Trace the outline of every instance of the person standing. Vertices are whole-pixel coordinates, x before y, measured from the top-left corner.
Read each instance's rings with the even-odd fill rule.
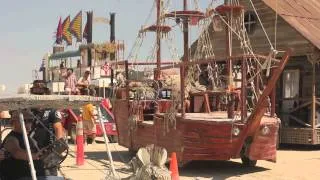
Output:
[[[41,149],[45,148],[52,144],[56,141],[64,142],[63,137],[64,139],[64,130],[61,120],[62,122],[62,117],[61,113],[57,110],[53,109],[34,109],[32,110],[34,114],[34,115],[38,117],[38,118],[41,122],[36,124],[35,130],[34,131],[34,135],[33,133],[31,134],[32,138],[36,141],[38,148]],[[57,176],[58,167],[54,167],[46,169],[45,170],[45,175],[48,176]]]
[[[0,149],[0,161],[4,160],[5,156],[4,150],[2,149]]]
[[[3,146],[8,155],[10,156],[6,158],[2,156],[3,159],[0,164],[1,174],[1,180],[17,180],[21,178],[31,178],[30,166],[29,165],[28,156],[25,145],[21,126],[19,120],[19,112],[16,111],[12,113],[11,121],[13,129],[6,137],[3,142]],[[37,154],[37,149],[34,144],[30,143],[30,147],[32,154],[33,161],[37,176],[44,176],[45,174],[44,166],[43,162],[39,158],[39,154]],[[32,122],[32,117],[25,111],[23,113],[27,132],[29,132],[31,128]],[[31,139],[28,141],[31,142]]]
[[[95,121],[97,118],[97,112],[96,107],[91,104],[88,104],[82,107],[82,108],[83,128],[85,141],[87,141],[87,136],[90,135],[91,135],[92,139],[92,144],[95,144],[96,132],[96,128]]]

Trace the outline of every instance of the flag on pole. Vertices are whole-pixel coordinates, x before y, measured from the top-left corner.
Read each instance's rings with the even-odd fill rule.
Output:
[[[55,40],[56,44],[61,44],[62,42],[62,30],[61,17],[60,18],[57,29],[56,34],[56,42]]]
[[[82,11],[80,11],[74,18],[71,22],[70,27],[70,31],[73,36],[77,39],[77,42],[82,42]]]
[[[92,27],[93,19],[93,15],[92,11],[88,11],[90,12],[87,12],[87,22],[85,26],[83,34],[83,39],[84,37],[87,41],[87,43],[92,43]]]
[[[88,38],[88,22],[87,22],[84,28],[83,34],[83,38],[86,39]]]
[[[62,25],[62,39],[66,41],[67,45],[72,45],[72,36],[70,32],[70,16],[68,16],[64,21]]]

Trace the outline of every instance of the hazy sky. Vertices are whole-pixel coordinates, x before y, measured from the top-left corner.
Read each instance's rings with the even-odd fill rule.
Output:
[[[116,12],[116,39],[125,40],[126,48],[126,55],[132,46],[136,38],[138,31],[145,22],[153,3],[153,0],[1,0],[0,15],[0,53],[1,57],[0,72],[0,84],[5,84],[7,87],[7,93],[16,93],[17,87],[23,84],[32,82],[32,72],[35,68],[39,69],[42,57],[47,52],[52,51],[52,47],[54,40],[54,36],[60,15],[63,19],[70,14],[72,19],[80,10],[86,11],[89,10],[94,10],[94,16],[102,16],[109,17],[109,12]],[[102,42],[109,39],[109,26],[101,24],[94,24],[94,29],[93,40]],[[181,8],[182,0],[172,0],[172,7],[177,9]],[[201,8],[204,9],[212,0],[199,0]],[[142,51],[148,51],[151,45],[142,48]],[[85,23],[85,15],[82,22]],[[191,3],[195,0],[189,0]],[[222,0],[213,0],[217,2]],[[149,21],[149,24],[154,21]],[[69,47],[71,50],[73,47]]]

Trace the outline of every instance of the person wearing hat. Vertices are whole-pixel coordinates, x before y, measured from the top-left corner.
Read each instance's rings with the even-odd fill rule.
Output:
[[[13,129],[6,137],[3,142],[3,146],[6,152],[8,152],[9,157],[2,160],[0,164],[1,174],[1,180],[16,180],[22,178],[26,178],[31,177],[30,169],[26,147],[24,142],[23,131],[20,124],[19,119],[19,112],[23,113],[24,116],[25,126],[28,133],[31,129],[33,119],[31,115],[26,111],[15,111],[11,113],[11,122]],[[44,176],[45,172],[43,166],[44,166],[43,162],[39,158],[40,154],[36,153],[37,149],[33,144],[31,139],[29,139],[30,147],[34,164],[35,169],[38,176]]]
[[[91,81],[90,79],[91,71],[88,69],[87,69],[84,74],[83,77],[79,78],[78,83],[77,81],[77,86],[80,90],[81,94],[86,95],[90,95],[95,96],[96,93],[94,89],[92,88],[90,88]]]

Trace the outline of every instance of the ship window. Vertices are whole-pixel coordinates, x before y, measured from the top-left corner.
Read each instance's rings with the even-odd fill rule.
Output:
[[[256,28],[257,23],[257,19],[255,14],[253,14],[255,13],[251,11],[247,11],[244,16],[244,23],[246,30],[248,34],[253,34]]]

